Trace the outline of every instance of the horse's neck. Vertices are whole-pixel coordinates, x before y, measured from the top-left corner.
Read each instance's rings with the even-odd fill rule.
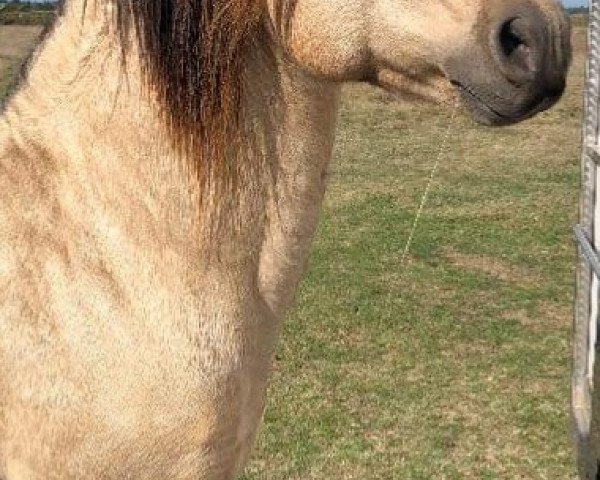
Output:
[[[279,165],[280,169],[276,200],[271,205],[267,235],[261,258],[260,273],[262,290],[270,305],[279,314],[284,313],[290,306],[298,283],[307,263],[310,246],[317,226],[319,213],[326,185],[328,170],[332,152],[340,87],[335,84],[319,81],[291,67],[284,74],[283,89],[286,112],[280,133]]]
[[[61,179],[56,183],[61,202],[69,216],[78,220],[82,227],[93,229],[98,223],[115,224],[132,236],[137,244],[152,245],[152,236],[158,235],[163,243],[166,235],[182,235],[193,222],[194,208],[184,166],[165,142],[166,131],[152,104],[143,93],[139,63],[133,55],[128,60],[126,70],[113,36],[106,34],[108,24],[95,19],[82,20],[72,13],[59,23],[34,57],[26,83],[9,103],[5,115],[11,132],[19,131],[26,149],[27,143],[41,145],[52,160],[52,174]],[[154,229],[151,222],[162,217],[164,229]]]
[[[111,12],[93,11],[86,16],[74,9],[57,27],[33,62],[28,84],[9,105],[6,117],[16,131],[21,127],[30,141],[43,145],[55,162],[53,167],[61,172],[60,194],[69,216],[92,229],[115,224],[137,245],[160,248],[166,244],[189,251],[197,249],[199,192],[190,168],[169,145],[167,133],[154,105],[143,92],[139,61],[131,48],[126,72],[107,19]],[[231,254],[246,257],[258,270],[258,286],[274,310],[281,313],[289,305],[307,259],[325,186],[325,176],[331,154],[339,87],[307,76],[291,65],[280,62],[281,92],[265,92],[265,98],[278,98],[280,103],[264,104],[265,115],[282,118],[268,134],[267,143],[275,145],[272,162],[278,165],[275,185],[262,210],[251,200],[241,202],[247,206],[239,223],[247,231],[227,250],[228,238],[217,238],[219,245]],[[250,70],[263,75],[278,75],[259,66]],[[258,82],[254,83],[265,88],[280,82]],[[272,182],[273,178],[257,178],[256,182]],[[36,121],[25,121],[24,112]]]

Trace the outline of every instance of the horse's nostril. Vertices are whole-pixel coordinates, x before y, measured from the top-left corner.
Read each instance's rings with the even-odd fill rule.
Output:
[[[514,27],[514,19],[511,19],[503,24],[500,30],[499,44],[505,57],[511,57],[520,49],[526,48],[526,44]]]
[[[519,84],[530,81],[538,69],[537,63],[541,58],[539,50],[540,46],[537,40],[538,32],[537,18],[533,16],[520,15],[503,22],[497,31],[495,40],[497,53],[501,67],[506,76],[512,81]]]

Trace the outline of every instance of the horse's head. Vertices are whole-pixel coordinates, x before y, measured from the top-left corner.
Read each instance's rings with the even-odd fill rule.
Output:
[[[293,60],[312,73],[322,77],[340,81],[356,80],[372,82],[403,94],[434,99],[446,99],[458,93],[476,119],[487,124],[509,124],[529,117],[551,106],[563,93],[570,56],[570,31],[567,17],[555,0],[293,0],[285,42]]]

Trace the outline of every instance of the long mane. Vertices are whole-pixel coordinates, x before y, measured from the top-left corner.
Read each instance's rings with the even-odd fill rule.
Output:
[[[197,165],[200,180],[205,184],[217,178],[231,185],[239,176],[239,165],[231,164],[237,149],[244,144],[248,133],[244,131],[245,100],[249,86],[245,76],[249,60],[259,55],[268,61],[274,54],[274,34],[279,32],[279,26],[288,24],[294,0],[276,0],[276,26],[271,24],[265,0],[117,0],[117,21],[125,47],[132,37],[136,41],[148,83],[157,96],[175,146],[185,152],[192,152],[198,160]]]

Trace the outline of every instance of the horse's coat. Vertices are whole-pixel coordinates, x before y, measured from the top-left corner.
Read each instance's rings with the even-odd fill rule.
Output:
[[[246,462],[262,412],[271,354],[281,320],[293,300],[316,226],[331,153],[341,81],[370,81],[412,96],[449,99],[457,90],[479,120],[500,124],[520,120],[552,104],[562,92],[568,61],[568,25],[556,3],[546,0],[233,0],[68,0],[59,19],[32,60],[27,76],[0,118],[0,479],[232,479]]]

